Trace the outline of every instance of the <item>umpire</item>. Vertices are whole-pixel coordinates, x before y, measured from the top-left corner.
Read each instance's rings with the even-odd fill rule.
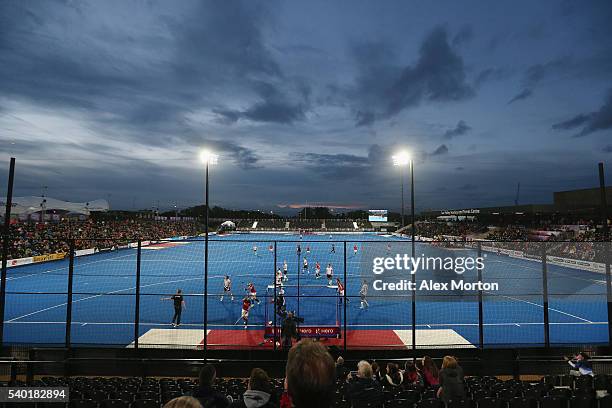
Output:
[[[286,317],[283,322],[281,329],[281,339],[283,348],[288,349],[292,348],[292,343],[293,339],[298,340],[298,335],[296,322],[292,312],[288,312]]]

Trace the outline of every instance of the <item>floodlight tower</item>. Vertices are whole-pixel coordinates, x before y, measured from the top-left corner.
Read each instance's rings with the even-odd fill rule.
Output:
[[[208,252],[209,230],[209,166],[217,164],[218,160],[218,155],[215,154],[208,150],[203,150],[200,154],[200,159],[203,164],[205,164],[205,238],[204,271],[204,349],[207,350],[207,328],[208,306],[208,295],[207,297],[208,289]]]

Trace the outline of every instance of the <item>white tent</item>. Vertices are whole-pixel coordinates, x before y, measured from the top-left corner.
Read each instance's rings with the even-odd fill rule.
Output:
[[[73,213],[88,215],[92,212],[109,210],[109,205],[107,201],[102,199],[81,203],[76,203],[59,200],[48,197],[25,196],[27,197],[13,197],[12,201],[11,214],[15,215],[36,213],[43,210],[46,211],[61,210]],[[6,205],[6,197],[0,197],[0,211],[4,216],[3,211]]]
[[[225,230],[232,230],[236,228],[236,226],[234,222],[228,220],[228,221],[223,222],[220,226],[220,229]]]

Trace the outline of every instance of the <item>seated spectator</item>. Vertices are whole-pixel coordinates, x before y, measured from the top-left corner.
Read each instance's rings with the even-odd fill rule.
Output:
[[[446,405],[451,401],[459,401],[465,398],[464,377],[462,368],[458,364],[456,359],[451,356],[445,356],[443,359],[442,368],[439,373],[439,381],[440,387],[437,393],[438,397],[444,401]]]
[[[381,374],[379,365],[375,360],[371,365],[373,373],[373,379],[379,382],[380,384],[382,375]]]
[[[387,363],[386,374],[383,379],[383,384],[390,387],[397,387],[401,386],[404,380],[402,372],[399,369],[398,365],[394,363]]]
[[[371,404],[371,406],[382,406],[383,402],[383,396],[382,387],[373,378],[372,366],[366,361],[360,361],[358,364],[358,370],[355,377],[350,372],[347,378],[347,384],[345,390],[346,399],[351,402],[351,405],[354,406],[356,402],[364,404]]]
[[[428,387],[439,386],[438,369],[436,365],[432,358],[428,356],[424,356],[422,360],[422,367],[421,371],[423,376],[424,381],[424,385]]]
[[[580,352],[574,357],[570,359],[570,358],[565,357],[566,360],[573,369],[570,370],[570,374],[575,376],[588,375],[592,376],[594,375],[591,364],[589,360],[589,356],[584,352]]]
[[[224,408],[228,407],[230,403],[225,396],[213,388],[213,386],[216,376],[216,371],[214,366],[210,364],[206,364],[201,368],[199,375],[199,387],[194,391],[193,396],[198,399],[202,406],[206,408]]]
[[[305,339],[300,341],[290,349],[286,366],[286,384],[288,395],[296,408],[327,408],[333,406],[335,394],[335,365],[331,356],[322,344],[309,339]]]
[[[259,368],[254,368],[251,372],[248,384],[247,391],[243,394],[243,398],[241,400],[233,402],[230,406],[233,408],[274,408],[278,406],[270,380],[266,372]]]
[[[199,401],[195,398],[188,396],[182,396],[173,399],[166,403],[162,408],[203,408]]]
[[[406,361],[405,365],[404,378],[404,384],[410,384],[423,385],[423,380],[414,363],[410,361]]]
[[[339,356],[336,361],[336,379],[343,380],[345,379],[348,373],[348,371],[345,366],[343,357]]]

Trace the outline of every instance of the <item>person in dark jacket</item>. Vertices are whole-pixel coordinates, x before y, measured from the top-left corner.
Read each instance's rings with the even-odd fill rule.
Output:
[[[443,359],[442,368],[439,373],[439,383],[440,387],[437,393],[438,397],[444,401],[447,405],[451,401],[459,401],[465,398],[464,376],[463,370],[458,364],[456,359],[451,356],[445,356]]]
[[[281,331],[281,339],[283,348],[290,349],[292,346],[293,339],[298,339],[297,326],[292,312],[289,312],[284,320],[282,324]]]
[[[366,361],[360,361],[358,364],[358,370],[355,377],[350,373],[347,378],[347,383],[345,388],[345,392],[347,400],[350,401],[352,406],[357,402],[365,404],[370,403],[372,407],[382,407],[383,401],[384,401],[382,389],[378,382],[373,379],[372,366]]]
[[[243,395],[242,399],[234,402],[229,406],[232,408],[277,408],[279,405],[269,378],[266,372],[262,369],[258,368],[254,368],[251,372],[247,390]]]
[[[214,366],[210,364],[206,364],[201,368],[199,375],[199,387],[194,392],[192,396],[199,400],[203,408],[224,408],[228,407],[230,403],[226,396],[225,396],[213,388],[214,381],[216,377],[216,371]]]
[[[404,381],[403,374],[399,369],[398,365],[394,363],[388,363],[386,369],[386,373],[382,381],[386,388],[388,387],[393,388],[400,387]]]
[[[336,369],[336,378],[339,380],[345,380],[348,373],[348,371],[345,366],[344,363],[344,358],[341,356],[339,356],[336,361],[335,367]]]

